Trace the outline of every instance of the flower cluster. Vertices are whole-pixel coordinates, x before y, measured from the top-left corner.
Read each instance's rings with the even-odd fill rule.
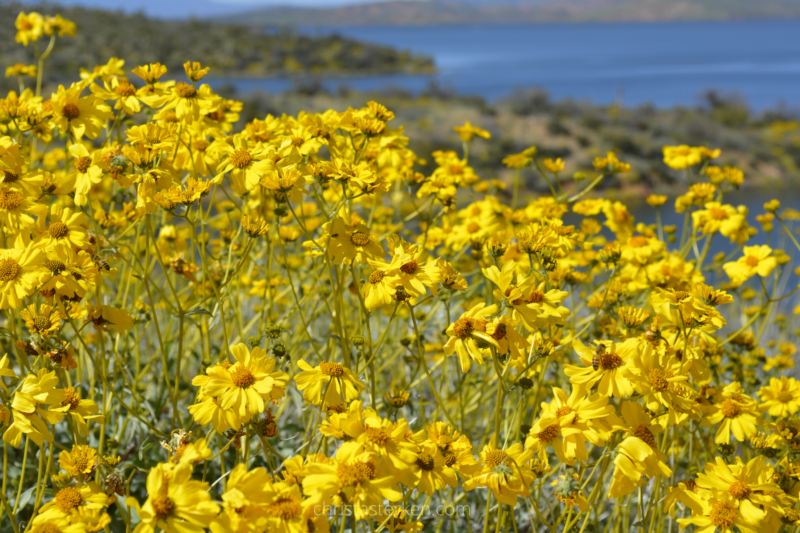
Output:
[[[609,176],[634,171],[612,151],[569,178],[563,160],[542,158],[534,146],[503,159],[510,172],[486,181],[469,165],[471,143],[491,141],[491,132],[469,123],[453,128],[463,150],[433,152],[430,176],[391,110],[373,100],[360,108],[258,118],[241,125],[242,103],[226,99],[201,82],[210,69],[188,60],[181,80],[169,80],[161,63],[130,67],[116,58],[43,96],[42,67],[56,36],[75,35],[74,23],[25,12],[17,19],[18,41],[26,45],[49,35],[52,43],[35,69],[10,67],[9,76],[36,75],[38,85],[0,98],[0,309],[3,317],[0,366],[0,428],[4,440],[0,530],[37,533],[115,531],[187,533],[357,531],[585,531],[672,530],[774,532],[800,526],[800,382],[789,376],[796,352],[798,271],[791,268],[799,212],[770,200],[752,226],[748,207],[726,204],[727,194],[744,183],[740,169],[711,164],[722,152],[704,147],[664,146],[664,169],[688,180],[674,204],[684,228],[661,224],[665,195],[647,196],[655,220],[638,221],[626,205],[598,194]],[[542,195],[522,186],[535,179],[550,191]],[[465,513],[432,512],[457,506]]]

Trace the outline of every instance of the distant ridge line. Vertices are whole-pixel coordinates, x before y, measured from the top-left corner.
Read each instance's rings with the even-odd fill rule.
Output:
[[[333,8],[313,7],[269,7],[227,17],[215,17],[216,21],[254,26],[350,26],[383,25],[412,26],[482,23],[603,22],[720,20],[765,19],[777,18],[788,19],[800,18],[800,1],[784,0],[544,0],[513,1],[449,0],[409,1],[394,0]]]

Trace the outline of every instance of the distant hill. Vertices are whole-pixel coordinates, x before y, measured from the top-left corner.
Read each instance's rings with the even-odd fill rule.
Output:
[[[184,61],[198,61],[212,69],[209,76],[248,76],[259,77],[290,74],[327,73],[362,74],[400,72],[418,73],[432,71],[434,67],[432,58],[336,35],[308,36],[285,27],[271,31],[244,25],[222,25],[210,20],[163,20],[125,12],[55,5],[11,2],[0,0],[0,57],[3,67],[17,63],[36,63],[32,47],[25,47],[15,42],[15,20],[19,11],[37,11],[43,14],[59,14],[77,24],[76,37],[60,37],[45,69],[46,80],[52,82],[76,77],[80,68],[91,70],[95,65],[106,63],[112,55],[126,60],[126,69],[157,61],[166,65],[174,76],[182,76]],[[17,86],[17,81],[0,79],[0,85]]]
[[[392,1],[333,8],[272,7],[255,10],[246,14],[215,19],[222,22],[244,24],[252,26],[337,26],[458,24],[481,23],[654,21],[687,20],[725,20],[771,18],[800,18],[800,0],[448,0],[412,1],[392,0]]]

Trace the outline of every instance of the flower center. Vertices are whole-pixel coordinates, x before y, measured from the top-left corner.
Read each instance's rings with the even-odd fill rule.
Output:
[[[501,323],[497,325],[494,333],[490,336],[495,340],[499,341],[505,338],[507,333],[506,325]]]
[[[183,82],[178,82],[175,86],[175,92],[180,98],[191,99],[197,97],[197,90],[191,85],[187,83]]]
[[[86,173],[89,167],[91,162],[91,158],[87,156],[76,158],[75,162],[75,166],[79,173]]]
[[[16,191],[0,191],[0,209],[7,210],[13,210],[17,208],[22,204],[23,198],[22,194]]]
[[[368,440],[374,444],[381,446],[385,444],[391,438],[389,434],[384,428],[379,428],[367,427],[367,434]]]
[[[534,288],[531,292],[527,299],[527,303],[542,303],[545,299],[545,294],[536,288]]]
[[[4,170],[4,180],[3,178],[4,183],[13,183],[18,181],[19,179],[19,174],[8,170]]]
[[[61,222],[56,222],[51,224],[48,228],[48,232],[50,236],[56,239],[60,239],[67,236],[69,232],[69,229],[65,223]]]
[[[719,220],[724,220],[728,218],[728,214],[725,210],[717,208],[711,208],[709,211],[710,216],[714,219]]]
[[[323,361],[320,365],[320,369],[322,373],[330,376],[337,377],[342,375],[344,370],[342,365],[338,363],[328,362]]]
[[[255,376],[248,369],[243,367],[239,367],[232,371],[231,374],[232,381],[234,385],[240,388],[247,388],[253,385],[256,381]]]
[[[49,318],[45,316],[36,316],[33,320],[33,328],[38,332],[42,332],[48,330],[52,324]]]
[[[64,389],[64,399],[61,403],[62,406],[70,406],[70,410],[75,409],[79,404],[80,400],[80,396],[76,389],[72,387],[68,387]]]
[[[568,415],[574,412],[572,408],[569,406],[563,406],[556,411],[556,417],[560,417]]]
[[[400,268],[401,272],[408,274],[414,274],[418,268],[418,264],[416,260],[412,259],[412,260],[404,264]]]
[[[152,502],[152,506],[155,512],[157,519],[163,519],[171,515],[175,511],[176,505],[174,501],[167,496],[159,495],[154,498]]]
[[[72,103],[68,103],[63,106],[62,111],[63,116],[65,116],[68,120],[72,120],[80,116],[80,110],[76,104]]]
[[[717,502],[712,508],[710,512],[709,517],[714,525],[721,530],[726,530],[734,525],[737,517],[737,512],[735,508],[726,502]]]
[[[205,140],[201,139],[200,140],[196,140],[192,142],[192,145],[193,149],[200,151],[204,151],[208,148],[209,144],[209,142]]]
[[[508,455],[504,450],[492,450],[486,453],[485,462],[486,466],[492,469],[500,465],[505,460]]]
[[[634,434],[635,436],[650,446],[651,448],[656,449],[657,445],[655,438],[647,424],[641,424],[635,429]]]
[[[542,442],[548,443],[554,440],[559,434],[560,430],[558,425],[551,425],[535,435],[536,438]]]
[[[65,270],[66,266],[62,261],[58,260],[46,260],[43,265],[54,274],[58,274]]]
[[[345,464],[338,464],[336,472],[336,476],[340,479],[343,486],[353,486],[365,481],[376,478],[377,472],[375,465],[371,462],[357,462],[351,465]]]
[[[444,451],[442,453],[445,459],[445,465],[449,467],[453,467],[457,462],[457,458],[456,454],[451,451]]]
[[[11,258],[7,258],[0,261],[0,281],[10,281],[15,279],[19,271],[20,267],[16,260]]]
[[[650,370],[648,377],[648,379],[653,389],[660,391],[666,391],[669,387],[669,383],[668,378],[672,376],[671,372],[660,369],[655,368]]]
[[[232,165],[239,169],[244,169],[252,162],[253,158],[250,153],[246,150],[242,149],[237,149],[230,155],[230,160]]]
[[[434,460],[432,456],[426,453],[420,453],[417,458],[416,463],[421,469],[426,471],[430,471],[434,469]]]
[[[740,480],[738,480],[731,484],[729,490],[729,494],[734,498],[738,500],[742,500],[747,498],[751,492],[748,484]]]
[[[350,239],[353,244],[357,246],[366,246],[369,242],[371,234],[359,231],[355,231],[351,236]]]
[[[283,520],[291,520],[301,515],[302,508],[299,502],[287,497],[281,497],[269,505],[268,508],[269,513]]]
[[[471,318],[462,317],[457,320],[454,325],[454,332],[455,336],[462,339],[468,337],[474,329],[474,322]]]
[[[136,89],[131,83],[127,82],[121,82],[115,90],[115,93],[121,96],[129,97],[130,96],[134,96],[136,93]]]
[[[612,353],[605,353],[599,357],[600,366],[604,370],[612,370],[618,368],[624,364],[623,359],[619,355]]]
[[[757,267],[759,263],[759,258],[756,256],[752,256],[752,255],[746,257],[745,262],[749,267]]]
[[[83,472],[89,467],[89,459],[86,455],[81,455],[74,459],[72,465],[76,471]]]
[[[643,247],[648,244],[648,240],[645,236],[641,235],[637,235],[630,238],[628,243],[630,247],[637,248]]]
[[[55,499],[56,506],[64,513],[68,513],[79,506],[83,501],[79,489],[72,487],[67,487],[62,489],[56,494]]]
[[[728,418],[733,418],[737,416],[741,411],[741,406],[737,403],[729,399],[724,401],[720,407],[720,409],[723,415]]]
[[[789,391],[780,391],[776,397],[776,400],[782,403],[787,403],[791,402],[794,398],[794,395]]]
[[[384,271],[382,271],[378,270],[371,273],[369,277],[369,283],[374,284],[376,284],[382,281],[386,274]]]

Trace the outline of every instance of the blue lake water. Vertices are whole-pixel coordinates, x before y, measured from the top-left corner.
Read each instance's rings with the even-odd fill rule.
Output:
[[[433,56],[438,70],[435,75],[402,75],[325,78],[322,83],[330,91],[345,86],[358,90],[378,90],[390,87],[400,87],[415,93],[423,92],[433,80],[462,94],[479,95],[491,101],[508,95],[518,88],[544,87],[555,100],[569,98],[603,104],[614,102],[621,96],[625,105],[653,104],[660,107],[698,104],[704,91],[712,89],[725,94],[735,93],[742,96],[754,111],[782,105],[800,109],[800,20],[770,20],[764,21],[511,25],[481,25],[394,27],[315,28],[301,30],[312,34],[336,31],[346,36]],[[232,81],[238,90],[246,92],[256,89],[277,92],[291,89],[294,81],[286,79],[245,79]]]

